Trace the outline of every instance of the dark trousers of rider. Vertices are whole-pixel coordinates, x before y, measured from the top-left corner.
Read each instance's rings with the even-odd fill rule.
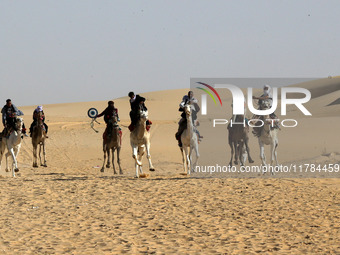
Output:
[[[10,129],[11,128],[16,131],[18,131],[15,124],[16,120],[15,122],[15,118],[7,118],[6,121],[6,127]],[[26,132],[25,124],[23,122],[22,129],[23,133],[27,133]]]
[[[38,125],[37,124],[37,122],[35,121],[33,121],[30,127],[30,133],[33,133],[33,130],[34,126]],[[46,134],[48,131],[48,127],[46,123],[43,123],[43,124],[45,128]]]
[[[112,122],[109,118],[105,118],[104,116],[104,120],[106,124],[106,130],[104,132],[110,136],[112,132]]]
[[[138,116],[134,111],[130,111],[130,115],[129,113],[131,121],[132,126],[133,125],[136,125],[138,120]]]
[[[183,132],[187,127],[187,123],[186,119],[182,118],[179,123],[178,131],[177,131],[176,135],[176,139],[179,140],[181,135]]]
[[[13,128],[16,132],[17,130],[17,129],[15,125],[15,119],[13,118],[7,118],[6,121],[8,129],[9,128]]]

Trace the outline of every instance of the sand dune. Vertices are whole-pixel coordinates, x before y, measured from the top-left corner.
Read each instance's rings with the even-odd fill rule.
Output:
[[[328,105],[327,106],[337,105],[340,104],[340,98],[337,99]]]
[[[329,94],[333,92],[338,91],[340,90],[340,78],[338,75],[337,77],[333,77],[321,79],[319,79],[292,85],[295,87],[299,87],[308,89],[311,93],[312,98],[316,98],[325,95]],[[290,97],[294,99],[294,94],[291,94]]]
[[[151,175],[148,179],[135,179],[127,126],[129,125],[129,105],[127,97],[114,100],[119,112],[123,134],[121,157],[124,176],[114,176],[112,168],[100,173],[102,162],[102,140],[101,135],[105,128],[103,119],[96,126],[100,133],[95,133],[90,127],[90,119],[86,116],[88,108],[95,107],[100,111],[106,107],[107,102],[92,102],[44,105],[50,137],[47,142],[47,168],[32,169],[32,146],[29,138],[24,139],[19,158],[20,176],[14,179],[4,172],[4,159],[1,169],[2,198],[0,204],[2,210],[0,221],[2,227],[0,253],[11,254],[65,254],[159,253],[163,254],[176,253],[211,253],[242,254],[251,253],[314,254],[337,253],[340,249],[339,199],[340,179],[269,179],[265,178],[199,179],[180,176],[182,168],[180,151],[174,138],[179,118],[178,105],[186,89],[145,93],[150,118],[154,123],[151,130],[151,153],[156,172],[150,173],[145,165],[145,171]],[[339,133],[340,127],[340,105],[327,106],[340,97],[339,78],[332,78],[301,85],[311,90],[313,99],[305,106],[312,112],[313,117],[303,116],[295,109],[289,109],[289,116],[297,118],[300,125],[295,129],[284,129],[280,131],[279,159],[281,163],[340,163]],[[259,150],[257,140],[252,136],[250,142],[253,157],[259,165]],[[35,106],[19,107],[25,114],[24,119],[28,127]],[[229,161],[229,147],[220,145],[226,153],[225,162]],[[209,134],[203,134],[202,146],[209,138]],[[231,97],[225,96],[226,104],[231,104]],[[226,129],[220,131],[226,136]]]

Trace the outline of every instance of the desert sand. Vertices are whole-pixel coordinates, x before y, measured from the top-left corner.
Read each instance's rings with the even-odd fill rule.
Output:
[[[340,178],[334,178],[238,178],[192,178],[182,175],[181,155],[174,136],[179,118],[178,104],[188,89],[145,93],[141,94],[146,97],[149,116],[153,123],[151,130],[151,155],[156,172],[149,172],[144,157],[144,170],[151,177],[143,179],[134,179],[134,168],[129,141],[129,103],[127,97],[114,100],[119,112],[123,134],[121,158],[124,174],[114,176],[112,168],[99,172],[103,162],[102,136],[105,126],[103,119],[95,127],[100,133],[95,133],[90,127],[90,120],[87,116],[87,109],[94,107],[101,111],[107,106],[107,101],[48,105],[43,105],[49,127],[49,137],[46,143],[47,167],[32,168],[32,139],[24,138],[18,160],[20,171],[16,179],[4,171],[4,158],[1,167],[1,206],[0,223],[1,227],[0,254],[153,254],[192,254],[246,254],[250,253],[281,254],[340,254]],[[299,119],[299,125],[294,133],[288,129],[282,129],[279,134],[280,144],[278,150],[280,163],[300,162],[319,163],[340,163],[340,104],[328,105],[340,98],[340,78],[333,78],[300,85],[311,89],[313,99],[305,106],[313,113],[313,117],[303,116],[295,108],[289,109],[291,116]],[[260,164],[257,140],[251,135],[250,144],[255,164]],[[31,114],[36,106],[20,107],[25,114],[25,123],[28,128],[32,119]],[[229,153],[224,160],[229,162]]]

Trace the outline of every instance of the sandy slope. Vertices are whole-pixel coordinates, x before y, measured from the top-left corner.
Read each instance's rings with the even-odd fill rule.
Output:
[[[182,176],[181,156],[174,136],[179,118],[178,103],[187,89],[142,94],[147,98],[150,118],[154,124],[151,130],[152,143],[151,154],[156,170],[148,179],[134,179],[134,169],[129,142],[128,120],[129,104],[127,98],[116,99],[115,103],[119,110],[123,135],[121,158],[124,176],[113,176],[111,168],[101,174],[98,168],[102,166],[101,134],[104,129],[103,119],[96,127],[100,132],[96,134],[90,127],[87,111],[91,106],[101,110],[106,107],[107,102],[89,102],[44,106],[51,137],[47,141],[47,168],[32,169],[32,148],[30,139],[25,138],[19,157],[20,177],[11,179],[2,166],[0,214],[1,233],[0,253],[13,254],[41,254],[66,253],[70,254],[151,253],[222,253],[235,254],[256,252],[293,254],[310,253],[337,253],[340,249],[339,199],[340,179],[191,179]],[[304,117],[294,109],[290,109],[289,115],[299,120],[299,126],[296,130],[284,129],[280,132],[279,158],[281,163],[296,162],[340,163],[339,133],[340,127],[340,105],[325,106],[339,98],[339,77],[311,84],[313,98],[306,107],[313,113],[313,117]],[[259,165],[259,151],[256,139],[251,137],[250,143],[253,157]],[[33,107],[19,107],[25,114],[26,126],[30,124]],[[225,158],[229,162],[229,152]]]

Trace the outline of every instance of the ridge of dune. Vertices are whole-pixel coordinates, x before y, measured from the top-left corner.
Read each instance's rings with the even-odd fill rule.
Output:
[[[340,90],[340,76],[336,76],[336,77],[325,78],[299,83],[290,86],[295,87],[299,87],[307,89],[311,92],[311,97],[312,99]],[[291,98],[296,98],[300,97],[299,95],[294,93],[290,93],[289,96]]]
[[[139,94],[147,99],[146,104],[150,110],[149,113],[150,118],[156,120],[170,120],[177,119],[179,115],[178,112],[178,106],[182,98],[187,92],[190,89],[176,89],[172,90],[166,90],[143,93]],[[56,104],[44,104],[44,110],[46,115],[55,117],[82,118],[88,118],[87,113],[88,109],[93,107],[97,109],[99,113],[107,107],[107,101],[89,101],[85,102],[66,103]],[[115,106],[119,110],[120,120],[129,120],[129,116],[130,106],[128,97],[113,98]],[[30,115],[32,113],[36,106],[23,106],[19,107],[26,115]],[[156,111],[156,109],[164,109],[164,111]]]
[[[311,93],[312,98],[306,105],[306,107],[311,108],[314,113],[319,115],[324,114],[328,116],[333,116],[338,114],[340,109],[338,109],[340,97],[340,76],[327,78],[290,85],[294,87],[300,87],[308,89]],[[149,115],[151,120],[170,121],[175,121],[179,119],[178,106],[182,98],[182,96],[186,94],[189,88],[182,88],[184,89],[163,90],[143,93],[139,93],[147,99],[146,105],[149,109]],[[88,109],[94,107],[100,112],[105,109],[107,105],[107,101],[89,101],[85,102],[68,103],[54,104],[47,104],[43,106],[48,116],[64,118],[81,118],[88,119],[87,114]],[[113,98],[115,105],[119,110],[120,119],[128,122],[130,109],[128,97],[121,97],[119,98]],[[24,112],[26,116],[31,114],[36,106],[23,106],[19,108]],[[231,93],[221,93],[222,101],[231,102]],[[302,95],[298,93],[289,93],[289,98],[298,98]],[[288,106],[287,110],[293,113],[299,110],[294,106]],[[257,94],[261,93],[259,89],[254,89],[253,93]],[[324,109],[324,106],[330,106],[333,108]],[[242,89],[245,94],[246,96],[246,89]],[[280,103],[277,108],[280,109]]]
[[[331,103],[326,106],[339,105],[340,103],[340,98],[337,99]]]

